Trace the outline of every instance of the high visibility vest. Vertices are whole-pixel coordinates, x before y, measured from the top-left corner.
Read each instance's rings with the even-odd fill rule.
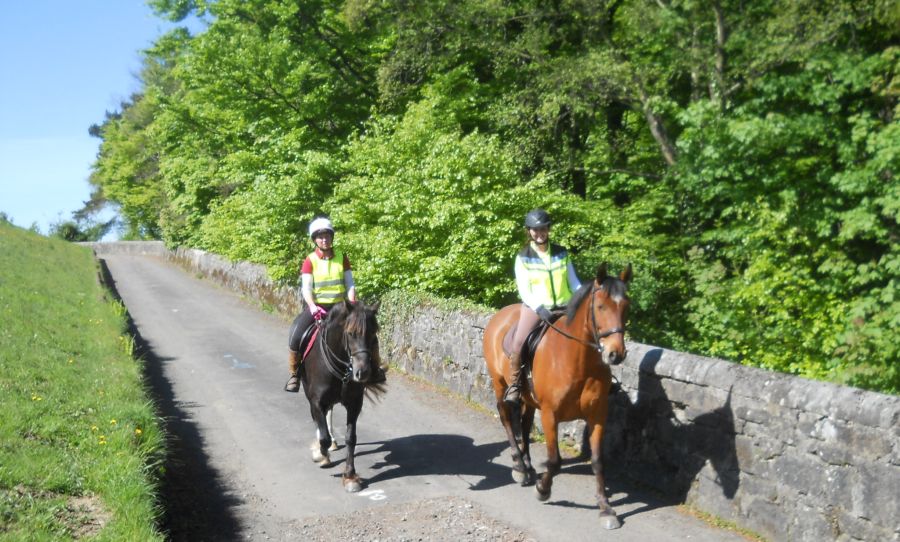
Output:
[[[567,250],[561,246],[551,244],[549,255],[549,261],[545,262],[530,244],[523,248],[518,255],[527,273],[528,282],[531,290],[540,304],[548,308],[567,304],[572,295],[568,279],[568,268],[569,258]]]
[[[332,258],[326,259],[319,257],[315,251],[309,255],[312,266],[312,293],[317,303],[326,304],[334,304],[345,300],[346,290],[344,282],[344,255],[335,249]]]

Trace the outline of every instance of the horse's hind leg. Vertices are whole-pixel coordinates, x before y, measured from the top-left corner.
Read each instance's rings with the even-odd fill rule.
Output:
[[[531,481],[528,475],[530,464],[526,465],[524,458],[524,453],[517,440],[513,427],[513,417],[519,415],[519,410],[513,408],[498,396],[497,405],[498,412],[503,426],[506,432],[509,444],[512,451],[513,466],[512,475],[514,481],[523,485],[528,485]],[[527,440],[527,435],[522,438]]]
[[[533,407],[526,405],[522,418],[522,457],[525,468],[525,479],[521,482],[523,486],[533,484],[536,477],[536,473],[531,463],[530,450],[530,437],[533,426],[535,411]]]
[[[607,529],[618,529],[622,524],[609,503],[605,488],[605,481],[603,473],[602,456],[602,445],[603,425],[599,423],[594,423],[592,429],[590,437],[591,455],[591,465],[596,478],[598,497],[598,505],[601,518],[601,525]]]
[[[347,426],[345,440],[347,453],[345,463],[345,468],[342,477],[342,483],[346,491],[353,493],[360,491],[364,485],[355,470],[355,446],[357,441],[356,428],[357,420],[362,408],[363,397],[361,394],[359,398],[347,406]]]
[[[549,499],[551,493],[553,478],[560,470],[561,462],[558,446],[558,433],[557,420],[551,409],[541,410],[542,424],[545,434],[547,458],[546,471],[536,483],[537,498],[541,501],[545,501]]]

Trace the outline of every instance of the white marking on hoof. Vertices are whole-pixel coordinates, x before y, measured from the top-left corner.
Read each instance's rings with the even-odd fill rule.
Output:
[[[318,464],[322,467],[326,467],[330,465],[330,459],[328,454],[322,454],[318,441],[314,441],[310,446],[311,456],[313,462]]]
[[[525,481],[527,477],[526,473],[512,469],[511,474],[513,479],[517,484],[521,484]]]

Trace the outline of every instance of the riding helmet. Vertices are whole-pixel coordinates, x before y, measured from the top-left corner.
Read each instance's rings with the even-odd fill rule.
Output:
[[[528,212],[525,217],[524,223],[524,227],[529,228],[534,228],[549,227],[552,222],[550,216],[544,209],[537,208]]]
[[[310,237],[314,238],[317,233],[323,231],[330,231],[333,235],[335,231],[332,222],[327,218],[323,217],[319,217],[311,221],[308,229]]]

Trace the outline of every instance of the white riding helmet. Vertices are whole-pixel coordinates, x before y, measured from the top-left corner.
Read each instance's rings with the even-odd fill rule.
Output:
[[[311,238],[315,236],[316,233],[325,230],[330,231],[333,235],[335,231],[332,222],[328,218],[322,217],[318,217],[313,220],[309,225],[308,231]]]

